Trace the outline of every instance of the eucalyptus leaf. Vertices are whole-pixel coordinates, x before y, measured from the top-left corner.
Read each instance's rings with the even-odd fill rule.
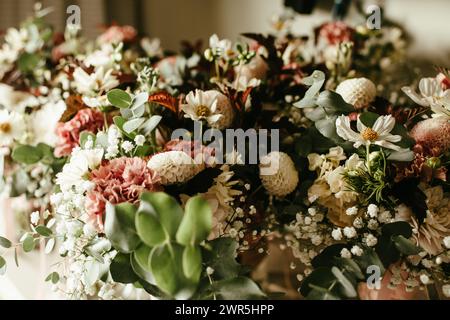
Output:
[[[353,285],[345,276],[341,271],[340,269],[334,266],[331,269],[332,272],[337,279],[341,285],[343,289],[343,294],[348,298],[354,298],[358,295],[357,294],[356,290]]]
[[[183,247],[176,244],[172,245],[166,244],[154,248],[150,256],[150,266],[157,285],[162,290],[171,296],[186,299],[192,296],[196,288],[196,284],[188,280],[185,276],[182,269],[182,265]]]
[[[129,120],[123,124],[123,129],[126,133],[130,134],[131,133],[137,129],[145,122],[145,118],[135,118],[137,119],[133,119]]]
[[[211,231],[212,227],[212,213],[211,208],[208,202],[200,196],[196,196],[189,199],[186,204],[185,214],[176,235],[177,242],[186,246],[198,244],[207,238]]]
[[[0,257],[0,276],[5,274],[6,272],[6,261],[1,255]]]
[[[131,109],[141,106],[145,105],[148,102],[149,98],[149,94],[146,92],[142,92],[144,93],[140,93],[134,97],[134,98],[131,105]]]
[[[172,197],[162,192],[154,192],[150,193],[144,193],[141,197],[141,208],[145,209],[149,204],[153,209],[157,215],[164,231],[169,237],[169,238],[174,240],[177,231],[183,218],[183,210],[176,200]]]
[[[41,151],[37,148],[32,146],[26,145],[20,145],[13,150],[12,155],[13,160],[17,162],[30,165],[30,164],[34,164],[38,162],[42,159],[43,155]]]
[[[52,235],[53,234],[52,230],[44,226],[40,226],[42,225],[38,226],[35,229],[37,233],[44,237],[48,237]]]
[[[136,232],[135,223],[136,207],[129,203],[123,203],[115,206],[107,202],[106,208],[105,221],[104,225],[105,233],[112,244],[116,249],[124,253],[130,253],[141,243],[140,239]]]
[[[151,133],[159,124],[162,119],[162,117],[158,115],[154,115],[149,119],[142,125],[142,130],[145,135],[147,135]]]
[[[132,268],[130,260],[131,256],[128,254],[118,253],[114,258],[111,263],[110,267],[110,271],[112,278],[114,281],[127,284],[128,283],[133,283],[139,280],[139,277],[137,276]]]
[[[214,296],[221,299],[226,300],[258,300],[266,298],[265,295],[254,281],[246,277],[238,277],[230,279],[215,282],[211,285]]]
[[[355,111],[354,107],[346,102],[344,100],[341,95],[335,92],[326,90],[320,93],[317,99],[317,105],[325,109],[328,114],[348,114]]]
[[[35,246],[36,245],[35,240],[31,235],[27,235],[23,242],[22,243],[23,250],[26,252],[32,252],[30,251],[34,250]]]
[[[11,241],[6,238],[0,236],[0,246],[7,249],[10,248],[11,248],[12,244]]]
[[[107,93],[107,98],[110,103],[114,106],[120,108],[128,108],[131,104],[132,100],[130,95],[126,92],[122,90],[118,89],[113,89]]]
[[[182,262],[183,271],[185,276],[189,279],[196,283],[199,281],[202,269],[202,258],[201,251],[199,246],[186,246],[183,253]]]
[[[142,201],[138,211],[136,215],[135,222],[137,233],[142,241],[148,246],[152,247],[161,244],[166,241],[169,237],[164,230],[159,219],[159,216],[155,209],[151,204]]]
[[[416,246],[413,242],[401,235],[393,236],[393,240],[396,247],[401,253],[407,256],[412,255],[416,255],[420,253],[422,251],[420,247]]]

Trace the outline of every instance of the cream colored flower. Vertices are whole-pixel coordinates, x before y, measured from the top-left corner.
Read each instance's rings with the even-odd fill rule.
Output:
[[[446,195],[445,195],[441,186],[437,186],[429,188],[424,191],[427,197],[427,205],[429,209],[426,217],[424,221],[420,226],[415,216],[411,218],[411,224],[416,231],[413,236],[419,246],[425,250],[428,254],[435,255],[442,253],[445,248],[443,240],[450,234],[450,198]]]
[[[299,180],[299,176],[293,161],[286,153],[280,152],[272,152],[261,159],[260,170],[260,177],[263,185],[269,194],[280,197],[286,196],[294,191],[298,184]]]
[[[337,134],[344,139],[348,141],[354,142],[354,147],[358,148],[363,145],[367,145],[374,144],[386,148],[398,151],[400,151],[402,148],[394,144],[396,142],[400,142],[402,138],[400,135],[393,135],[390,133],[393,129],[395,125],[395,119],[390,115],[385,116],[380,116],[375,122],[372,128],[364,126],[359,117],[357,121],[357,128],[359,132],[354,132],[350,125],[350,118],[346,116],[341,116],[337,118],[336,122]]]
[[[160,176],[162,185],[169,185],[186,182],[191,179],[204,168],[204,165],[197,165],[189,155],[181,151],[169,151],[153,155],[148,162],[147,166]]]
[[[214,90],[204,91],[196,89],[195,92],[191,92],[186,96],[186,100],[187,104],[182,104],[181,109],[185,114],[185,118],[190,118],[195,121],[206,120],[211,127],[213,125],[223,116],[217,112],[218,96],[219,92]]]
[[[430,107],[435,114],[432,116],[437,117],[445,116],[443,117],[450,117],[450,89],[443,90],[441,85],[439,81],[435,78],[422,78],[419,83],[419,94],[411,87],[403,87],[402,90],[404,93],[416,103],[422,106]]]

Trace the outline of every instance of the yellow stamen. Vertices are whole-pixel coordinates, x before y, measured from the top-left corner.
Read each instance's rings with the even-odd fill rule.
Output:
[[[209,116],[210,114],[210,110],[207,106],[201,105],[196,107],[196,115],[200,118],[204,118]]]
[[[367,141],[371,141],[372,142],[377,140],[379,136],[377,132],[370,128],[365,128],[361,134],[362,138]]]
[[[8,123],[1,123],[0,126],[0,132],[5,133],[9,133],[11,130],[11,125]]]

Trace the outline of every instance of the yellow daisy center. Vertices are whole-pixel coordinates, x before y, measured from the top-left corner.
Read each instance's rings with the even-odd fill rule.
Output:
[[[204,105],[201,105],[196,107],[196,115],[200,118],[204,118],[209,116],[210,114],[210,109],[208,107]]]
[[[9,133],[11,130],[11,125],[8,123],[1,123],[0,126],[0,132],[3,133]]]
[[[377,132],[370,128],[365,128],[361,133],[362,138],[367,141],[371,141],[372,142],[377,140],[379,136]]]

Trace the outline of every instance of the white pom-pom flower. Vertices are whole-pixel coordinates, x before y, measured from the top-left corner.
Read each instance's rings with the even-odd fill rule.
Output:
[[[147,165],[148,167],[160,176],[162,185],[170,185],[178,183],[184,183],[192,178],[203,169],[203,166],[195,163],[191,157],[182,151],[170,151],[166,152],[160,153],[151,157]]]
[[[372,102],[373,102],[376,96],[376,88],[373,82],[366,78],[355,78],[346,80],[340,83],[336,89],[336,92],[341,95],[346,102],[353,105],[357,109],[361,109],[366,107]]]
[[[260,170],[260,176],[262,184],[269,194],[280,197],[286,196],[294,191],[298,184],[299,180],[299,176],[293,161],[286,153],[280,152],[272,152],[261,159]]]

